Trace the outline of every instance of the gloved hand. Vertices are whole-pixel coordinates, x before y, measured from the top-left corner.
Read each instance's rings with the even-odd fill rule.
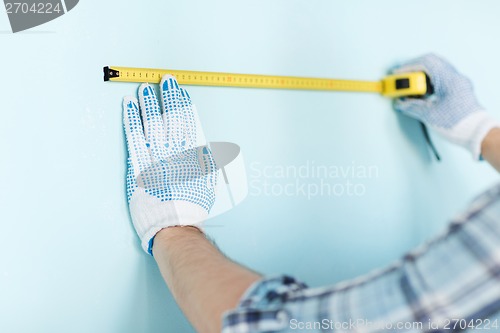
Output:
[[[400,73],[416,71],[424,71],[430,78],[435,91],[432,95],[422,99],[414,98],[401,98],[394,101],[394,106],[396,110],[421,121],[450,141],[468,149],[476,160],[480,158],[482,141],[488,132],[494,127],[500,127],[500,123],[487,114],[476,99],[471,81],[460,73],[445,60],[433,54],[429,54],[396,68],[392,73]]]
[[[214,203],[217,174],[216,166],[210,150],[207,146],[197,146],[197,117],[196,110],[186,90],[179,87],[174,77],[166,75],[160,83],[162,106],[161,111],[154,88],[148,84],[141,85],[139,89],[139,104],[135,97],[125,97],[123,102],[124,122],[129,156],[128,161],[127,194],[132,220],[144,250],[151,254],[154,237],[158,231],[169,226],[184,225],[197,225],[204,221]]]

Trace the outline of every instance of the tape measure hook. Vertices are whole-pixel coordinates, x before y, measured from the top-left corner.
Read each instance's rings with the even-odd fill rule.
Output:
[[[104,76],[104,81],[110,81],[111,78],[117,78],[120,76],[120,72],[117,70],[112,69],[108,66],[106,66],[103,68]]]

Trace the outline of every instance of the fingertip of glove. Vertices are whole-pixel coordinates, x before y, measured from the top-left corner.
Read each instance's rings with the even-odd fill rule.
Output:
[[[394,100],[393,104],[393,108],[399,113],[403,114],[410,117],[420,119],[421,117],[423,105],[426,102],[422,100],[414,98],[400,98],[402,99]]]
[[[396,112],[401,113],[403,112],[403,106],[402,108],[403,103],[404,103],[402,99],[394,99],[392,104],[393,108]]]
[[[154,96],[155,93],[153,88],[152,87],[149,83],[144,83],[140,85],[138,90],[139,92],[139,96],[142,98],[146,96]]]
[[[445,61],[443,57],[437,54],[437,53],[430,52],[428,53],[427,53],[418,58],[418,60],[439,61]]]
[[[410,65],[414,67],[421,67],[421,70],[425,71],[428,75],[432,75],[436,68],[440,68],[448,66],[451,66],[447,60],[442,56],[435,53],[427,53],[411,61]]]
[[[128,95],[123,98],[123,109],[132,108],[137,105],[137,98],[131,95]]]
[[[127,123],[130,123],[130,119],[136,116],[139,112],[138,102],[136,97],[134,96],[128,95],[123,98],[123,125],[124,123],[126,130],[128,127]]]
[[[445,62],[443,58],[438,55],[434,53],[427,53],[420,56],[405,62],[399,62],[389,68],[388,73],[391,74],[397,74],[414,71],[419,70],[426,71],[428,64],[439,62]]]
[[[190,98],[190,96],[188,92],[185,88],[180,88],[181,95],[184,97]]]
[[[170,74],[165,74],[162,78],[160,83],[160,87],[164,90],[175,89],[179,89],[178,83],[176,77]]]

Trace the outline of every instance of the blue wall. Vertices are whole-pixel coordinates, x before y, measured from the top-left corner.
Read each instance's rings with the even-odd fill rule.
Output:
[[[121,97],[136,90],[136,84],[102,83],[101,67],[109,65],[366,79],[380,79],[390,65],[430,51],[442,54],[473,79],[479,98],[485,107],[500,119],[500,96],[498,92],[498,14],[500,4],[495,0],[485,1],[327,1],[256,0],[248,1],[84,1],[63,17],[24,33],[10,34],[7,16],[0,13],[1,76],[0,167],[1,182],[0,199],[0,332],[192,332],[163,282],[153,260],[142,252],[128,216],[125,194],[125,150],[121,116]],[[224,227],[207,228],[224,252],[265,274],[289,273],[314,286],[339,282],[387,264],[444,227],[447,219],[460,210],[474,196],[499,178],[485,163],[474,163],[465,151],[434,138],[444,162],[436,163],[430,154],[415,121],[394,114],[389,100],[375,95],[192,87],[189,91],[196,102],[208,140],[228,140],[242,145],[249,177],[250,195],[242,205],[210,222]],[[291,171],[308,164],[317,166],[375,168],[371,177],[326,177],[323,181],[337,186],[337,192],[350,181],[364,191],[362,195],[325,195],[308,198],[300,190],[292,195],[263,195],[265,180],[277,191],[298,180],[269,173],[286,166]],[[319,178],[299,178],[299,184],[318,184]]]

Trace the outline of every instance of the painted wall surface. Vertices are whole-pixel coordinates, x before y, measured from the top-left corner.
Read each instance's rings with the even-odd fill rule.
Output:
[[[0,95],[2,99],[0,111],[0,332],[193,332],[162,280],[153,259],[142,252],[129,218],[125,194],[125,150],[120,98],[136,91],[137,84],[103,83],[102,66],[111,65],[361,79],[381,79],[391,65],[431,51],[445,56],[473,80],[481,103],[500,119],[499,69],[499,1],[412,1],[378,0],[322,1],[267,0],[102,1],[84,0],[67,15],[18,35],[10,32],[6,13],[0,13]],[[499,176],[485,163],[474,163],[466,152],[434,137],[444,161],[437,163],[430,154],[416,121],[397,115],[383,96],[361,94],[193,87],[188,89],[197,105],[207,138],[212,141],[232,141],[242,146],[248,175],[250,195],[240,206],[210,222],[222,227],[206,228],[227,255],[267,275],[289,273],[314,286],[336,283],[391,263],[407,251],[444,228],[448,219],[465,207],[473,197],[497,181]],[[325,168],[338,171],[338,175],[320,173]]]

